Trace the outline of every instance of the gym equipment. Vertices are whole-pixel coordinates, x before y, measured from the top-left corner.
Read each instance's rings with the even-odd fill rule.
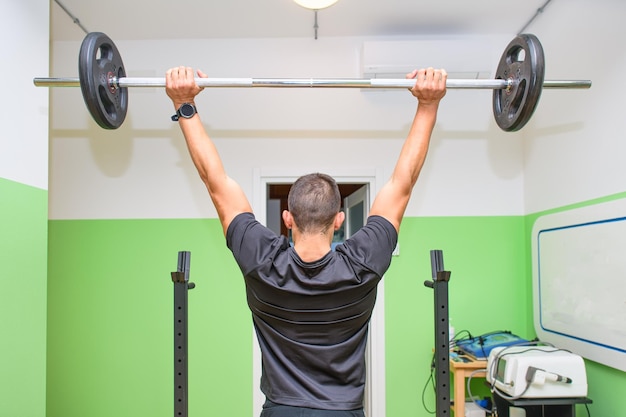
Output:
[[[430,250],[432,281],[426,280],[423,285],[433,289],[434,303],[434,350],[433,365],[435,370],[436,412],[436,417],[445,417],[450,416],[450,377],[449,373],[450,369],[449,332],[449,293],[448,288],[451,272],[444,269],[443,250]]]
[[[506,48],[497,67],[495,79],[447,80],[446,87],[453,89],[493,89],[493,109],[496,122],[503,131],[518,131],[527,123],[537,106],[543,88],[575,88],[586,89],[591,87],[591,80],[564,80],[544,81],[545,64],[543,49],[537,37],[531,34],[521,34],[514,38]],[[49,87],[73,87],[80,86],[86,106],[94,119],[103,129],[115,129],[121,126],[125,118],[128,106],[128,87],[165,87],[165,78],[128,78],[119,51],[113,42],[106,34],[99,32],[90,32],[82,41],[79,56],[79,78],[34,78],[34,86]],[[396,79],[319,79],[239,78],[197,78],[196,82],[202,87],[273,87],[358,88],[411,88],[416,80]]]
[[[80,85],[83,97],[89,111],[93,118],[101,127],[111,129],[121,126],[126,116],[128,104],[128,90],[124,88],[119,88],[113,80],[125,77],[125,73],[121,55],[112,41],[105,35],[101,33],[89,33],[82,43],[79,55],[79,69]]]
[[[517,131],[526,124],[532,115],[538,103],[544,82],[545,63],[543,49],[539,41],[534,35],[523,34],[518,36],[510,42],[501,58],[495,74],[496,79],[510,80],[510,86],[505,89],[494,90],[493,97],[493,108],[496,124],[505,131]]]
[[[190,262],[191,252],[187,251],[178,251],[178,258],[177,271],[170,274],[174,285],[174,309],[173,313],[174,320],[173,324],[174,352],[174,417],[188,417],[188,291],[195,288],[195,284],[189,281],[190,277]]]

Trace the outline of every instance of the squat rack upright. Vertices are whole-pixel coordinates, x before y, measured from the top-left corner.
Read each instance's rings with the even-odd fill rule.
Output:
[[[450,416],[450,399],[449,328],[448,293],[448,283],[452,272],[444,270],[443,253],[441,250],[430,250],[432,277],[432,281],[425,281],[424,286],[434,289],[434,347],[435,351],[434,356],[435,377],[436,389],[436,417],[446,417]]]
[[[180,251],[178,254],[178,260],[177,271],[171,273],[171,277],[174,284],[174,338],[174,417],[188,417],[188,290],[193,289],[196,284],[189,282],[190,264],[190,259],[191,253],[187,251]]]

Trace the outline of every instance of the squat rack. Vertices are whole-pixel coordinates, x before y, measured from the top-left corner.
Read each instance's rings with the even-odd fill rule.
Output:
[[[434,290],[434,304],[435,358],[434,362],[436,377],[436,417],[446,417],[450,415],[449,337],[448,284],[451,272],[444,270],[443,254],[442,250],[430,250],[432,281],[425,281],[423,285]],[[195,284],[189,281],[191,252],[187,251],[179,251],[178,256],[177,271],[170,273],[174,287],[174,327],[174,417],[188,417],[188,290],[195,288]]]

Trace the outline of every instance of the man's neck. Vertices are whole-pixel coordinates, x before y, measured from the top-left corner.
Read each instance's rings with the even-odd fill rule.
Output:
[[[312,262],[320,259],[326,255],[331,249],[328,237],[322,234],[308,234],[304,235],[301,235],[295,240],[294,249],[300,258],[305,262]]]

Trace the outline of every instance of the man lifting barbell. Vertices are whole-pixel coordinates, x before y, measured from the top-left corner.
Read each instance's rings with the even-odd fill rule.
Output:
[[[173,102],[176,113],[173,119],[178,121],[193,161],[217,210],[228,245],[244,276],[248,303],[262,354],[263,367],[261,389],[267,398],[260,417],[291,417],[296,416],[325,417],[364,416],[363,405],[365,382],[365,353],[369,321],[375,304],[377,284],[389,266],[403,216],[426,156],[440,101],[445,96],[447,75],[444,70],[424,69],[407,74],[407,79],[416,79],[410,91],[418,100],[416,113],[391,177],[374,199],[366,225],[331,252],[333,234],[344,220],[338,186],[332,177],[318,173],[303,176],[294,183],[288,196],[288,209],[281,214],[285,224],[292,232],[293,248],[285,236],[279,236],[255,220],[250,203],[239,185],[226,174],[217,150],[206,131],[196,110],[194,98],[204,89],[198,85],[192,68],[178,67],[166,71],[166,92]],[[200,78],[208,77],[202,71],[196,71]]]

